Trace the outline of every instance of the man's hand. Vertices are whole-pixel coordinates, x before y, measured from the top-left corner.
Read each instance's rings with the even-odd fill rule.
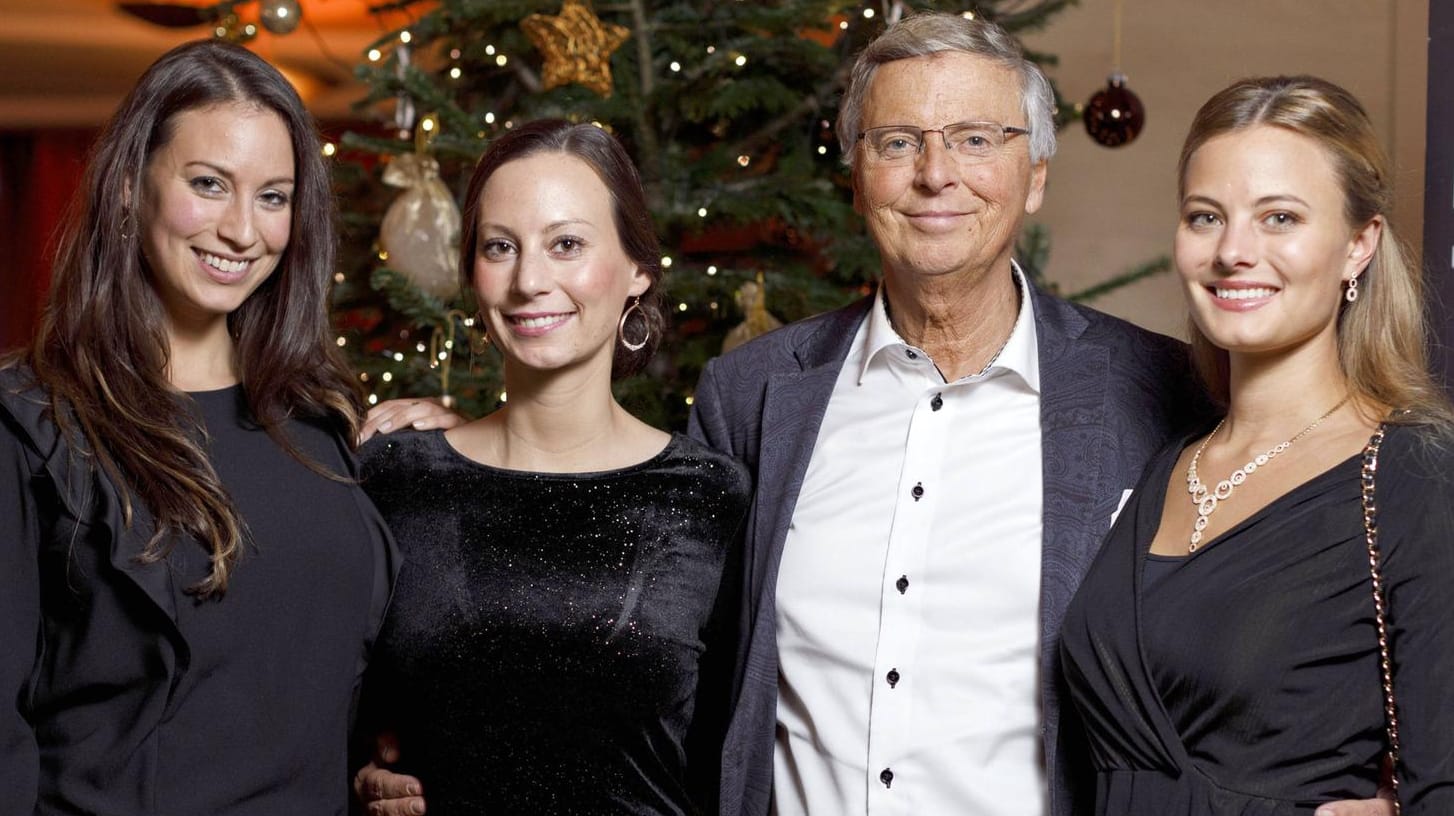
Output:
[[[1315,812],[1315,816],[1394,816],[1394,811],[1392,792],[1386,788],[1381,788],[1376,799],[1366,800],[1333,802],[1320,806]]]
[[[376,434],[384,434],[407,427],[417,430],[449,429],[464,423],[465,419],[444,406],[437,398],[390,399],[370,408],[360,433],[359,444],[363,444]]]
[[[372,761],[358,771],[353,781],[354,792],[370,816],[420,816],[426,812],[421,783],[417,778],[393,772],[386,767],[399,760],[399,751],[396,738],[391,732],[382,732],[376,739],[376,752]]]

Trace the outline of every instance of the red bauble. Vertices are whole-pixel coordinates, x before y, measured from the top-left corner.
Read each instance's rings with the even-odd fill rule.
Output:
[[[1118,147],[1133,141],[1144,128],[1145,120],[1144,106],[1138,97],[1126,87],[1126,76],[1116,72],[1110,76],[1106,87],[1095,93],[1085,107],[1083,117],[1087,132],[1098,143],[1107,147]]]

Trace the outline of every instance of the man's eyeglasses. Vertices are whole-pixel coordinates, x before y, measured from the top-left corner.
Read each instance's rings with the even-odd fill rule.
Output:
[[[892,164],[912,162],[923,152],[926,134],[940,133],[947,151],[961,163],[970,164],[992,160],[1010,139],[1017,135],[1029,135],[1030,130],[991,122],[962,122],[947,125],[939,129],[925,129],[904,125],[894,125],[867,129],[858,135],[858,139],[866,148],[866,155],[873,163]]]

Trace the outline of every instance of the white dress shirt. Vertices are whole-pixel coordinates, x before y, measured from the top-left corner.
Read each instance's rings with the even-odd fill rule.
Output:
[[[780,665],[773,800],[777,816],[856,816],[980,814],[1034,816],[1047,810],[1037,694],[1042,509],[1038,355],[1031,301],[1018,268],[1021,307],[1008,341],[987,371],[946,384],[925,352],[904,343],[887,320],[882,287],[858,332],[832,393],[788,532],[776,590],[776,623]]]

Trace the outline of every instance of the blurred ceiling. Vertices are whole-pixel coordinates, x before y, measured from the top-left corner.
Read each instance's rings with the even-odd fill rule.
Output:
[[[210,36],[211,27],[167,28],[149,23],[120,10],[114,0],[0,0],[0,129],[87,128],[101,125],[144,69],[171,46],[190,39]],[[325,122],[356,118],[350,106],[365,93],[351,71],[373,41],[411,20],[402,12],[375,13],[370,9],[382,0],[300,0],[303,24],[285,36],[262,31],[247,46],[284,71],[294,82],[316,116]],[[258,3],[248,1],[236,9],[243,20],[257,20]],[[164,0],[181,5],[210,6],[208,0]]]

